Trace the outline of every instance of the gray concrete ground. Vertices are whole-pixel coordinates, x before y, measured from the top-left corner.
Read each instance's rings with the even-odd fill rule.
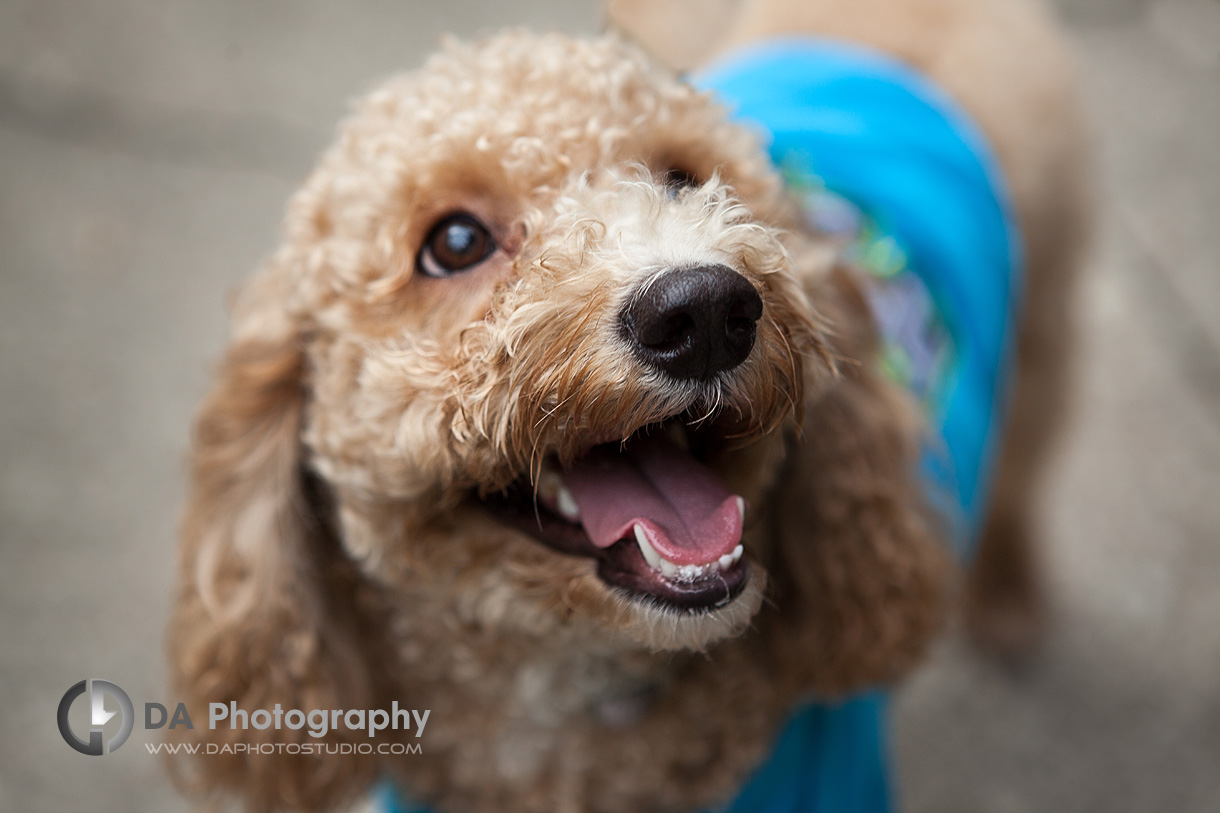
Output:
[[[443,30],[464,34],[512,23],[596,31],[596,7],[590,0],[413,4],[378,0],[247,3],[2,0],[0,7],[0,562],[0,811],[182,810],[139,728],[123,750],[99,760],[77,756],[60,740],[51,718],[62,691],[84,676],[104,676],[124,686],[137,702],[165,698],[161,653],[188,423],[224,337],[224,294],[273,248],[283,201],[302,178],[353,94],[388,72],[417,64]],[[1220,811],[1220,198],[1220,4],[1213,0],[1060,0],[1079,39],[1105,174],[1103,228],[1082,296],[1084,335],[1073,429],[1057,460],[1045,520],[1057,622],[1040,657],[1017,672],[980,661],[951,638],[899,696],[895,736],[904,806],[909,811]]]

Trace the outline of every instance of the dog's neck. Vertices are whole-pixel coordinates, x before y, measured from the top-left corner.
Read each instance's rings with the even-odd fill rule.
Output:
[[[594,724],[615,727],[634,723],[673,680],[690,656],[670,653],[656,656],[631,645],[598,641],[577,631],[561,637],[489,632],[472,623],[457,622],[438,646],[435,626],[427,620],[453,611],[450,597],[415,595],[396,617],[392,632],[407,679],[405,688],[423,678],[429,685],[426,692],[443,691],[463,694],[474,702],[495,704],[499,713],[543,727],[567,724],[579,718]]]
[[[653,653],[635,646],[602,643],[578,630],[560,636],[490,631],[475,623],[454,622],[452,596],[396,593],[389,615],[396,663],[388,674],[393,699],[431,710],[432,726],[422,755],[392,764],[405,785],[425,795],[433,788],[444,788],[454,808],[475,806],[463,789],[485,793],[499,805],[509,796],[515,801],[495,809],[540,809],[528,794],[542,794],[550,810],[586,810],[582,800],[620,786],[624,774],[638,775],[645,787],[663,787],[685,803],[708,804],[725,797],[761,757],[792,698],[757,690],[764,664],[739,641],[726,642],[707,653]],[[696,749],[731,740],[735,746],[705,755],[708,771],[684,772],[690,748],[677,749],[668,759],[641,766],[641,756],[657,738],[673,739]],[[722,706],[728,713],[707,713]]]

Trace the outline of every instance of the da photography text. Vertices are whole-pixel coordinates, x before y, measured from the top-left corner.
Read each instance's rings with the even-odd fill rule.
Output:
[[[278,703],[271,709],[241,709],[235,701],[209,703],[207,727],[212,730],[223,728],[231,730],[306,729],[309,736],[320,739],[329,732],[341,729],[364,732],[372,739],[383,731],[413,733],[415,738],[422,737],[431,711],[401,707],[396,699],[389,709],[285,709]],[[114,682],[94,678],[78,681],[61,698],[57,711],[58,728],[66,743],[79,753],[95,756],[114,752],[127,740],[135,724],[134,706],[126,692]],[[175,703],[172,713],[164,703],[144,702],[144,723],[145,730],[196,728],[185,703]],[[76,700],[88,694],[90,727],[83,738],[71,725],[70,712]],[[113,733],[107,738],[107,724],[117,717],[117,724],[109,727]],[[418,752],[418,746],[409,752]]]

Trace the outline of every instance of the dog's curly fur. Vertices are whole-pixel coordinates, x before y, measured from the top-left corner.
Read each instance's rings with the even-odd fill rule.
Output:
[[[586,40],[512,32],[472,45],[450,44],[415,74],[393,80],[364,100],[288,210],[284,245],[238,297],[231,344],[197,423],[190,496],[181,534],[180,592],[169,636],[173,683],[196,716],[210,703],[236,701],[239,708],[389,708],[392,699],[432,711],[422,754],[381,763],[364,756],[212,755],[178,766],[182,782],[197,789],[236,793],[253,809],[330,809],[356,799],[379,774],[390,774],[437,810],[691,810],[727,799],[764,756],[787,713],[805,695],[828,697],[893,679],[917,661],[942,618],[950,568],[914,468],[920,421],[899,392],[875,371],[875,330],[855,280],[827,244],[809,233],[758,143],[712,102],[614,37]],[[707,613],[678,612],[627,596],[599,579],[592,560],[553,551],[481,510],[479,499],[537,472],[544,456],[570,461],[591,447],[677,414],[704,416],[720,440],[709,463],[749,505],[744,541],[751,577],[737,600]],[[711,262],[727,265],[751,282],[765,304],[755,347],[744,364],[707,382],[672,381],[636,361],[613,328],[615,316],[645,281],[664,269]],[[414,267],[421,241],[439,217],[461,209],[489,223],[500,249],[476,270],[448,279],[428,278]],[[210,730],[201,726],[185,734],[205,742],[310,742],[306,731]],[[675,195],[664,178],[675,168],[699,181]],[[328,742],[368,740],[339,728]]]

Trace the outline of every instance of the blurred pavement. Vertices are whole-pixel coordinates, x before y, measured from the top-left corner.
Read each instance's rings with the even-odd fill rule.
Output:
[[[283,203],[312,165],[352,96],[388,73],[416,66],[444,32],[466,35],[511,24],[596,32],[597,4],[587,1],[407,3],[375,0],[244,3],[132,0],[0,0],[0,649],[0,811],[182,811],[139,726],[127,747],[100,760],[82,758],[65,747],[51,720],[62,691],[84,676],[103,676],[123,686],[136,702],[167,700],[161,654],[189,424],[225,335],[224,297],[274,247]],[[951,637],[899,696],[896,735],[903,807],[911,813],[1051,811],[1220,811],[1220,3],[1215,0],[1060,0],[1079,41],[1105,175],[1102,232],[1081,296],[1084,331],[1073,425],[1056,464],[1045,520],[1057,623],[1039,659],[1019,671],[1004,670],[975,657]]]

